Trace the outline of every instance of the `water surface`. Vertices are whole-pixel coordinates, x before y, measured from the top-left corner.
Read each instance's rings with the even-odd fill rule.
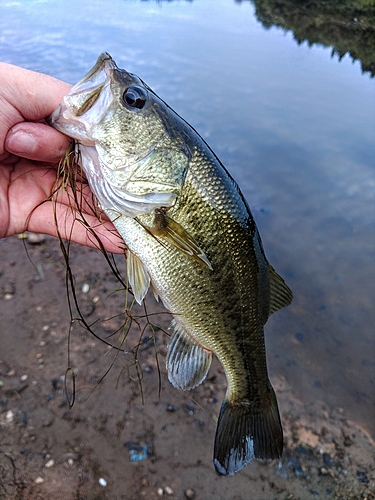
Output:
[[[274,27],[266,28],[257,20],[253,3],[219,0],[214,3],[207,0],[164,2],[114,0],[110,2],[75,0],[25,0],[3,2],[0,23],[0,60],[37,70],[74,83],[92,66],[100,52],[109,51],[120,67],[137,74],[202,134],[240,185],[257,221],[269,260],[293,290],[295,297],[292,306],[272,316],[266,328],[270,375],[282,375],[306,403],[319,398],[332,407],[342,407],[348,417],[362,423],[375,434],[374,245],[374,220],[375,94],[370,72],[362,72],[363,64],[349,56],[331,56],[332,47],[296,42],[293,32]]]

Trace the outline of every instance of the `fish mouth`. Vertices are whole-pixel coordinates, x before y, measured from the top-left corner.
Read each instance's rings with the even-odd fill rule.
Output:
[[[102,119],[103,115],[109,108],[113,99],[110,89],[110,84],[114,70],[118,69],[113,59],[108,53],[104,52],[98,58],[92,69],[76,84],[71,89],[68,94],[64,97],[62,102],[51,115],[46,118],[46,122],[54,128],[85,145],[90,146],[95,145],[89,136],[90,129]]]
[[[101,78],[109,78],[113,69],[118,69],[116,64],[108,52],[103,52],[98,58],[95,64],[91,70],[72,88],[70,92],[80,92],[98,85]]]

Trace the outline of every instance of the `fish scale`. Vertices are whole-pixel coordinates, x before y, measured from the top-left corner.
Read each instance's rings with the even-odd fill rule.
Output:
[[[268,378],[263,328],[270,314],[290,304],[293,294],[267,261],[256,226],[247,203],[238,186],[202,138],[138,77],[118,68],[109,54],[102,54],[89,74],[73,87],[60,106],[49,118],[51,125],[74,139],[80,150],[80,161],[91,188],[127,245],[127,267],[128,279],[137,302],[141,303],[150,285],[174,317],[173,325],[174,331],[170,341],[166,363],[169,379],[174,386],[183,390],[189,390],[203,382],[208,372],[213,354],[217,356],[225,371],[228,387],[219,415],[214,446],[214,464],[218,475],[234,475],[254,458],[274,459],[281,456],[283,444],[282,428],[275,394]]]

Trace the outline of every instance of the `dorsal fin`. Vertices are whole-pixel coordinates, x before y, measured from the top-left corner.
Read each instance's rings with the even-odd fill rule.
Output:
[[[173,386],[182,390],[189,390],[197,386],[203,381],[207,374],[211,364],[212,352],[202,347],[192,340],[174,320],[173,325],[175,330],[168,347],[168,351],[166,365],[168,372],[168,377]]]
[[[292,292],[286,284],[282,277],[278,275],[272,266],[268,264],[269,275],[270,281],[270,305],[269,316],[275,312],[280,309],[288,306],[292,302],[293,296]]]
[[[150,285],[150,278],[148,273],[145,267],[139,258],[132,252],[128,248],[127,253],[127,273],[128,281],[132,289],[135,299],[140,305],[147,292]]]

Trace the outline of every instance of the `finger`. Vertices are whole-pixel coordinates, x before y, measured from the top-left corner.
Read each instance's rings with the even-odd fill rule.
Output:
[[[0,63],[0,83],[2,87],[5,99],[15,107],[23,118],[27,120],[36,120],[48,116],[60,103],[64,95],[69,92],[71,85],[49,76],[12,65],[4,63]]]
[[[45,162],[56,163],[63,157],[69,145],[69,139],[58,131],[47,125],[41,123],[23,122],[13,126],[8,133],[5,140],[5,148],[8,152],[27,159]]]
[[[103,247],[107,252],[123,254],[125,246],[123,239],[120,237],[112,223],[108,220],[100,221],[94,216],[89,214],[85,214],[85,220],[83,224],[82,219],[71,207],[58,203],[54,207],[52,202],[45,202],[36,208],[30,215],[27,222],[27,230],[33,232],[47,234],[57,237],[59,234],[61,238],[94,248],[101,248],[97,238],[99,238]],[[56,217],[52,216],[54,210]],[[87,230],[87,226],[92,229]]]

